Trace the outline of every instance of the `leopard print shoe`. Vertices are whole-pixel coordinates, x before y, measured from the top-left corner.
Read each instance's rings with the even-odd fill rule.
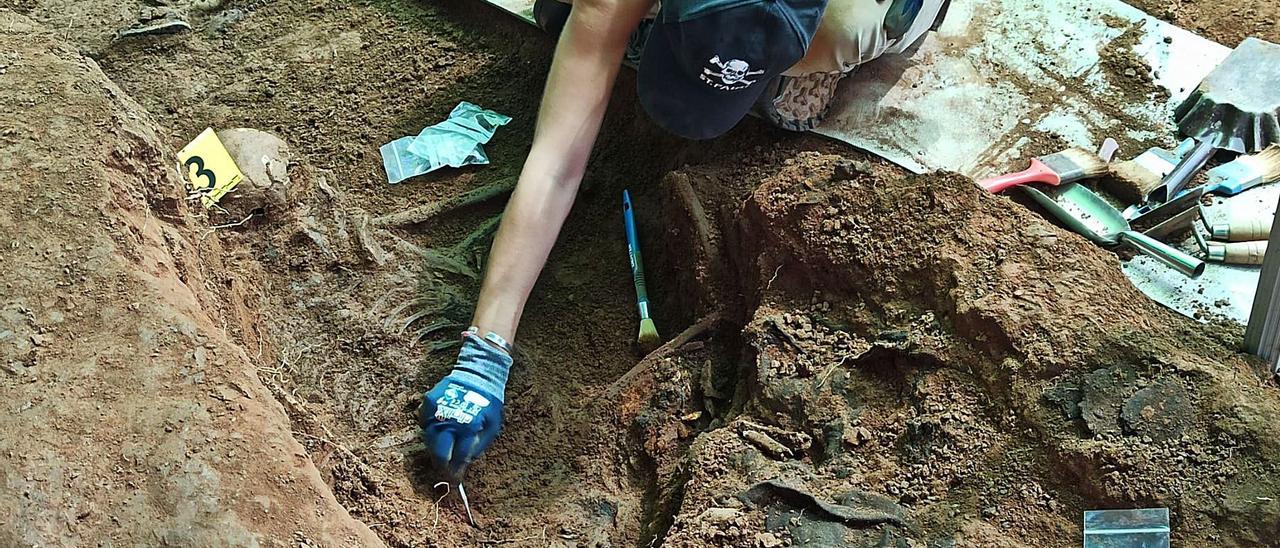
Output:
[[[817,73],[798,77],[780,76],[774,79],[764,91],[756,106],[757,112],[777,127],[800,132],[812,130],[820,124],[828,111],[835,94],[839,82],[848,73]]]

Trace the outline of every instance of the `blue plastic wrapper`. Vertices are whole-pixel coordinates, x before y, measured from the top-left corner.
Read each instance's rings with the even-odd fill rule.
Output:
[[[446,166],[455,168],[467,165],[488,164],[489,160],[482,146],[490,140],[497,128],[510,122],[512,118],[467,102],[461,102],[450,114],[445,121],[428,127],[416,136],[404,137],[383,145],[380,149],[389,183],[394,184],[414,176],[424,174]]]

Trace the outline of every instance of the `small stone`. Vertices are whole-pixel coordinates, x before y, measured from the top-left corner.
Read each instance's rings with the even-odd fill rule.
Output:
[[[892,343],[901,343],[906,341],[909,337],[909,333],[905,330],[899,330],[888,330],[880,332],[877,336],[877,340]]]
[[[768,456],[776,460],[782,460],[790,458],[794,455],[791,450],[765,433],[752,430],[745,430],[742,435],[746,440],[754,445]]]
[[[755,540],[758,546],[762,548],[776,548],[782,546],[783,542],[773,533],[763,532],[756,535]]]
[[[855,179],[860,174],[865,174],[870,172],[870,166],[865,162],[845,159],[836,163],[831,181],[846,181]]]
[[[704,522],[711,523],[720,524],[728,522],[734,519],[740,515],[741,511],[733,508],[711,507],[700,513],[697,519]]]
[[[860,427],[846,428],[843,435],[843,439],[844,443],[852,447],[857,447],[873,439],[872,433],[867,428]]]

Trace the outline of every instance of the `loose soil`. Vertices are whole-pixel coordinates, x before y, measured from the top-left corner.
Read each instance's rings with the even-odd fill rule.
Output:
[[[458,497],[438,485],[415,437],[419,396],[452,366],[451,343],[469,316],[491,224],[503,200],[489,199],[409,225],[378,225],[376,218],[509,182],[524,159],[552,46],[549,38],[476,2],[301,0],[157,3],[188,18],[192,33],[116,40],[144,6],[138,3],[22,0],[0,13],[0,107],[0,186],[12,196],[0,209],[5,245],[4,367],[0,506],[17,518],[0,531],[0,544],[424,546],[1067,546],[1080,544],[1080,512],[1099,507],[1168,506],[1178,545],[1263,546],[1280,526],[1279,447],[1270,432],[1280,413],[1280,393],[1236,347],[1239,334],[1210,332],[1151,303],[1125,280],[1115,258],[1004,198],[982,194],[966,179],[947,175],[913,176],[825,141],[779,132],[750,119],[714,143],[684,143],[651,126],[636,104],[630,75],[621,78],[579,201],[536,289],[521,327],[503,435],[466,478],[478,527],[468,526]],[[293,149],[285,207],[271,206],[247,221],[187,204],[171,153],[206,127],[255,127],[279,135]],[[493,165],[442,172],[387,186],[376,147],[442,119],[462,99],[514,116],[488,147]],[[636,324],[618,201],[623,188],[634,195],[664,347],[642,358],[633,348]]]
[[[1164,20],[1169,21],[1227,46],[1234,47],[1246,38],[1252,36],[1275,42],[1280,42],[1280,4],[1230,0],[1219,2],[1207,0],[1130,0],[1130,4]]]

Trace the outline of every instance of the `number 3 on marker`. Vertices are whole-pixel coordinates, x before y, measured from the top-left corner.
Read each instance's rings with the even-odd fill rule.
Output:
[[[232,191],[243,178],[242,173],[212,128],[207,128],[178,152],[179,169],[193,191],[201,195],[201,202],[206,208],[210,207],[224,195]]]
[[[214,172],[206,168],[203,159],[199,156],[192,156],[184,163],[184,167],[189,168],[194,164],[196,168],[195,174],[191,178],[194,187],[195,179],[199,177],[203,177],[207,179],[208,184],[202,188],[206,190],[211,190],[215,188],[216,184],[216,176]]]

